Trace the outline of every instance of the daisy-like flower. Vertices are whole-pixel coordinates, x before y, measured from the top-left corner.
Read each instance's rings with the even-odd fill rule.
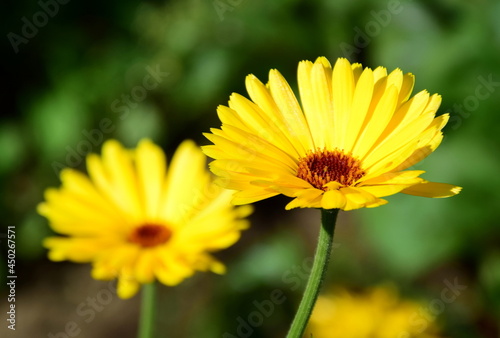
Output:
[[[109,140],[103,145],[102,158],[95,154],[87,155],[87,165],[89,177],[73,169],[64,169],[61,173],[62,187],[58,189],[48,188],[45,194],[46,201],[38,206],[38,212],[47,217],[53,230],[63,236],[46,238],[44,244],[49,250],[49,258],[54,261],[67,260],[80,263],[93,263],[92,277],[101,280],[118,279],[118,295],[122,298],[129,298],[136,293],[140,285],[157,280],[166,285],[174,286],[198,270],[224,273],[225,266],[213,257],[210,252],[229,247],[239,239],[241,230],[248,227],[248,222],[242,218],[252,211],[247,207],[234,207],[229,204],[231,197],[229,192],[213,184],[210,174],[206,169],[206,157],[192,141],[185,141],[179,146],[167,170],[165,155],[160,148],[148,140],[142,140],[134,151],[125,149],[116,140]]]
[[[440,336],[435,322],[435,318],[423,305],[414,300],[400,298],[396,289],[391,285],[381,285],[361,293],[354,293],[343,289],[339,289],[319,297],[309,323],[307,337],[322,338],[366,337],[381,338],[436,338]]]
[[[315,62],[301,61],[298,68],[298,86],[301,104],[282,75],[276,70],[270,70],[269,81],[266,86],[251,74],[246,78],[246,87],[251,100],[235,93],[230,97],[229,106],[218,106],[218,114],[222,124],[221,129],[213,129],[205,135],[214,145],[204,146],[204,152],[216,160],[211,163],[211,169],[219,178],[219,184],[229,189],[237,190],[232,201],[236,204],[247,204],[280,194],[295,198],[285,207],[289,209],[299,207],[348,210],[366,207],[375,207],[388,203],[382,197],[402,192],[408,194],[427,197],[448,197],[459,193],[460,187],[442,183],[429,182],[419,176],[425,172],[421,170],[406,170],[434,151],[442,140],[442,129],[448,121],[448,113],[436,117],[436,112],[441,102],[441,96],[422,91],[410,98],[414,83],[414,76],[397,69],[388,74],[385,68],[379,67],[374,70],[350,63],[344,58],[338,59],[333,69],[326,58],[320,57]]]

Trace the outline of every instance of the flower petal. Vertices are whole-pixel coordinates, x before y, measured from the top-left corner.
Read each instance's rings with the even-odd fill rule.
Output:
[[[205,169],[206,159],[204,155],[194,142],[188,140],[183,142],[178,148],[172,159],[166,180],[166,188],[163,193],[160,203],[160,209],[159,214],[161,219],[164,220],[174,226],[180,222],[186,217],[188,217],[191,209],[196,203],[198,196],[206,185],[210,178]]]
[[[428,182],[423,182],[425,183],[415,185],[405,189],[401,192],[406,194],[425,197],[436,198],[441,198],[453,196],[458,194],[462,189],[462,187],[444,183]]]
[[[271,197],[275,196],[279,194],[279,192],[269,189],[256,188],[237,192],[233,195],[232,203],[236,205],[240,205],[252,203]]]
[[[355,143],[360,133],[361,127],[366,118],[371,102],[374,85],[374,79],[372,69],[366,68],[362,73],[356,85],[352,102],[352,110],[347,123],[344,148],[348,152],[352,152]]]
[[[330,130],[334,127],[333,117],[331,85],[331,66],[325,58],[319,58],[314,64],[308,61],[303,61],[299,63],[298,72],[298,80],[300,96],[307,121],[314,143],[314,148],[322,148],[326,146],[331,146],[331,142],[328,142],[329,136],[324,130]]]
[[[347,211],[364,207],[366,204],[374,202],[378,198],[370,193],[364,190],[364,188],[345,187],[340,189],[340,192],[344,195],[346,199],[346,203],[343,209]]]
[[[323,193],[323,191],[316,189],[308,189],[300,192],[297,197],[287,204],[285,208],[286,210],[290,210],[297,207],[304,208],[317,208],[321,207],[321,200]]]
[[[283,134],[278,125],[277,125],[270,119],[266,115],[256,104],[238,94],[233,93],[230,98],[229,105],[233,113],[239,115],[239,119],[244,123],[246,127],[241,127],[238,125],[233,126],[229,123],[228,125],[244,131],[253,135],[256,139],[255,135],[264,140],[289,153],[294,154],[295,150],[287,136]]]
[[[418,176],[426,172],[422,170],[413,170],[411,171],[389,172],[368,180],[363,180],[358,186],[372,185],[391,184],[415,184],[414,180],[418,178]]]
[[[140,141],[135,154],[136,160],[137,173],[144,200],[145,217],[153,221],[157,221],[159,211],[161,196],[164,189],[166,170],[166,159],[163,151],[149,140]]]
[[[301,156],[305,155],[307,150],[312,149],[314,145],[307,122],[294,94],[287,82],[277,70],[271,70],[269,74],[269,86],[271,94],[282,115],[282,120],[287,128],[289,136],[293,144]]]
[[[373,114],[369,117],[369,121],[365,121],[365,125],[354,147],[353,153],[362,159],[365,157],[371,155],[367,152],[374,146],[375,141],[377,140],[391,118],[395,110],[397,104],[398,92],[395,86],[390,86],[384,93],[373,112]]]
[[[330,190],[325,192],[321,201],[321,205],[323,209],[343,209],[346,204],[346,198],[344,194],[338,190]]]
[[[102,151],[102,162],[104,169],[107,173],[114,192],[114,196],[115,198],[119,197],[120,204],[127,209],[127,210],[136,220],[144,217],[143,207],[139,198],[140,194],[139,195],[138,183],[132,157],[130,152],[123,148],[121,144],[114,140],[109,140],[104,143]]]
[[[120,298],[124,299],[128,299],[135,295],[138,291],[140,287],[140,285],[131,275],[127,275],[127,276],[120,277],[118,280],[117,289],[117,293]]]
[[[332,80],[332,94],[333,116],[335,131],[334,133],[330,133],[332,140],[331,142],[326,144],[330,147],[337,147],[344,150],[345,146],[346,136],[348,120],[351,114],[352,101],[355,87],[353,73],[351,65],[345,58],[339,58],[336,63],[333,69]]]

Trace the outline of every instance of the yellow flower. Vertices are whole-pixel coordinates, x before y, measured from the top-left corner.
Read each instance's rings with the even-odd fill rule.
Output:
[[[374,70],[350,63],[345,58],[338,59],[333,70],[325,57],[319,57],[316,62],[301,61],[298,68],[298,85],[302,106],[297,100],[287,82],[277,70],[270,70],[268,85],[264,85],[253,75],[247,76],[246,85],[251,100],[235,93],[230,97],[229,106],[218,106],[218,114],[222,124],[221,130],[213,128],[206,136],[215,145],[204,146],[204,152],[215,159],[211,164],[211,169],[219,178],[219,184],[229,189],[237,190],[232,201],[236,204],[247,204],[280,194],[295,198],[285,208],[305,207],[348,210],[366,207],[374,207],[387,203],[382,197],[400,192],[427,197],[447,197],[459,193],[460,187],[447,184],[429,182],[419,177],[425,171],[417,170],[406,170],[434,151],[442,140],[441,130],[448,121],[448,113],[435,117],[442,98],[422,90],[410,99],[415,77],[396,69],[388,75],[385,68],[379,67]]]
[[[310,320],[307,334],[303,337],[326,338],[433,338],[438,337],[434,317],[417,301],[400,299],[395,288],[389,285],[381,285],[361,294],[354,294],[342,289],[319,297]]]
[[[239,239],[241,230],[248,227],[248,221],[241,219],[251,213],[251,208],[244,207],[234,208],[229,203],[231,194],[215,185],[205,167],[206,158],[198,147],[191,141],[185,141],[178,147],[167,172],[165,155],[161,149],[148,140],[142,140],[136,150],[125,150],[116,140],[109,140],[103,146],[102,157],[92,153],[86,158],[89,177],[72,169],[64,169],[61,173],[62,187],[58,189],[48,188],[45,194],[46,202],[40,204],[38,210],[41,215],[47,217],[53,230],[65,236],[47,238],[43,244],[49,249],[49,258],[54,261],[68,260],[81,263],[92,262],[92,277],[103,281],[118,278],[118,295],[122,298],[129,298],[137,292],[139,285],[157,280],[166,285],[173,286],[190,276],[197,270],[224,273],[226,267],[212,256],[210,252],[228,247]]]

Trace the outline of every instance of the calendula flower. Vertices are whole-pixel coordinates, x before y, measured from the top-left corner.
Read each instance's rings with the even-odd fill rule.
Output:
[[[246,87],[251,100],[235,93],[231,95],[228,107],[219,105],[218,114],[222,124],[221,129],[213,129],[205,135],[214,145],[204,146],[204,152],[215,159],[211,164],[211,170],[220,177],[219,184],[229,189],[237,190],[232,201],[236,204],[250,203],[280,194],[295,198],[285,207],[289,209],[299,207],[348,210],[366,207],[376,207],[388,202],[380,197],[401,193],[427,197],[448,197],[458,193],[462,188],[449,184],[429,182],[419,176],[425,172],[421,170],[406,170],[434,151],[443,139],[441,130],[448,121],[448,113],[436,117],[436,112],[441,102],[441,96],[422,91],[410,98],[414,83],[414,76],[397,69],[388,74],[385,68],[379,67],[374,70],[350,63],[344,58],[338,59],[333,69],[326,58],[320,57],[315,62],[301,61],[298,68],[298,86],[301,104],[282,75],[274,69],[269,72],[269,81],[266,86],[251,74],[246,78]]]
[[[73,169],[64,169],[61,173],[62,186],[58,189],[47,189],[44,202],[37,207],[40,214],[47,217],[53,230],[63,236],[46,238],[44,244],[49,250],[49,258],[54,261],[67,260],[80,263],[93,263],[92,277],[101,280],[118,279],[118,295],[122,298],[128,298],[134,295],[141,284],[157,281],[172,287],[199,270],[224,273],[226,267],[209,253],[213,251],[229,247],[239,239],[241,230],[248,227],[248,222],[242,218],[252,211],[246,207],[235,208],[229,204],[230,193],[213,184],[210,174],[206,169],[206,157],[192,141],[185,141],[179,146],[167,170],[165,155],[160,148],[148,140],[142,140],[134,151],[125,149],[116,140],[109,140],[103,145],[102,158],[95,154],[87,155],[87,166],[89,177]]]
[[[417,301],[400,298],[396,289],[390,285],[382,285],[361,293],[355,293],[342,289],[323,295],[319,297],[309,323],[307,337],[322,338],[421,338],[439,338],[437,327],[435,323],[435,317],[430,313]]]

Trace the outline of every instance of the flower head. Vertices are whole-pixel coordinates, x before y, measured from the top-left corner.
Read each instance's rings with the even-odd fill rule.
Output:
[[[414,338],[438,338],[437,329],[434,316],[426,311],[424,305],[412,300],[400,299],[397,290],[391,285],[381,285],[361,293],[354,293],[341,289],[319,297],[309,322],[307,337],[311,336],[315,338],[339,338],[350,337],[397,338],[401,337]]]
[[[269,81],[266,86],[251,74],[246,78],[246,86],[251,100],[235,93],[230,97],[229,106],[218,106],[218,114],[222,124],[221,129],[213,129],[206,136],[214,145],[204,146],[204,152],[215,159],[211,164],[211,169],[219,178],[219,184],[229,189],[237,190],[232,201],[236,204],[247,204],[280,194],[294,198],[286,208],[305,207],[349,210],[365,207],[374,207],[388,203],[382,197],[400,192],[427,197],[447,197],[459,193],[460,187],[447,184],[429,182],[419,177],[425,171],[417,170],[406,170],[434,151],[442,140],[442,129],[448,121],[448,113],[435,117],[441,101],[440,95],[431,95],[425,90],[410,98],[414,83],[414,76],[397,69],[388,74],[385,68],[379,67],[374,70],[350,63],[345,58],[338,59],[333,70],[326,58],[320,57],[315,62],[301,61],[298,68],[298,83],[301,105],[283,76],[276,70],[270,70]]]
[[[46,238],[44,244],[49,250],[49,258],[54,261],[68,260],[82,263],[89,262],[93,263],[92,276],[96,279],[118,279],[118,296],[128,298],[135,294],[140,284],[158,280],[165,285],[176,285],[198,270],[224,273],[226,267],[212,256],[210,252],[229,247],[239,239],[241,230],[248,227],[248,222],[242,218],[251,213],[251,208],[243,207],[234,208],[229,203],[231,197],[229,192],[213,184],[209,172],[205,169],[206,157],[192,141],[184,141],[175,153],[167,171],[165,155],[161,149],[148,140],[142,140],[134,151],[125,149],[116,141],[110,140],[103,145],[102,157],[92,153],[86,158],[89,177],[73,169],[64,169],[61,173],[62,187],[58,189],[48,188],[45,194],[46,202],[40,204],[38,210],[41,215],[47,217],[53,230],[64,236]]]

